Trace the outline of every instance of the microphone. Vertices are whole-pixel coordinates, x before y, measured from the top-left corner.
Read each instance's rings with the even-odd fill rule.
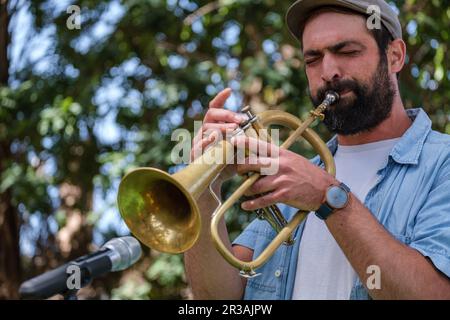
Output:
[[[112,271],[120,271],[129,267],[140,259],[142,252],[140,244],[134,237],[126,236],[125,237],[115,238],[107,242],[96,252],[78,258],[55,269],[28,280],[22,284],[19,290],[20,296],[27,299],[44,299],[52,296],[56,294],[61,294],[73,292],[87,285],[95,278]]]

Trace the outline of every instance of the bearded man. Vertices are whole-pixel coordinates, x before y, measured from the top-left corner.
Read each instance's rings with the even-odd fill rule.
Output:
[[[298,208],[315,208],[295,231],[295,245],[281,246],[270,260],[257,271],[261,276],[248,279],[239,277],[239,272],[228,264],[216,251],[209,236],[209,220],[217,202],[206,193],[199,200],[204,229],[198,243],[185,254],[186,271],[196,299],[428,299],[433,298],[450,299],[450,137],[432,130],[430,119],[422,109],[405,110],[399,90],[398,75],[405,63],[406,49],[397,15],[385,1],[334,0],[299,0],[290,7],[286,19],[289,30],[300,42],[312,101],[316,106],[323,100],[327,91],[332,90],[340,94],[340,100],[326,110],[324,123],[335,136],[328,144],[336,165],[336,178],[325,171],[319,157],[310,161],[290,151],[280,150],[278,159],[262,158],[255,164],[237,165],[239,174],[258,171],[269,161],[278,161],[279,169],[276,174],[264,176],[255,183],[248,194],[258,196],[241,204],[244,210],[253,210],[277,203],[289,203]],[[226,243],[235,256],[244,261],[252,260],[264,250],[276,234],[266,221],[254,220],[233,243]],[[242,122],[242,115],[222,108],[231,92],[227,88],[212,100],[204,119],[203,130],[218,129],[224,132]],[[381,29],[368,28],[370,5],[375,5],[380,11]],[[193,152],[208,145],[210,139],[199,137],[193,145]],[[297,210],[286,206],[282,211],[288,221]],[[239,137],[236,144],[252,142],[250,138]],[[220,232],[226,242],[226,227],[223,222]]]

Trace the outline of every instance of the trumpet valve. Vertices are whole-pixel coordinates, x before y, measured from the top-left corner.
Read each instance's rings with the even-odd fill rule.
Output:
[[[240,127],[244,130],[245,130],[251,126],[252,124],[258,120],[257,116],[253,113],[250,106],[248,105],[241,110],[242,114],[243,113],[248,117],[247,121],[244,122],[240,124]]]
[[[310,113],[314,118],[318,118],[321,121],[323,121],[325,117],[321,110],[316,110],[318,109],[310,111]]]

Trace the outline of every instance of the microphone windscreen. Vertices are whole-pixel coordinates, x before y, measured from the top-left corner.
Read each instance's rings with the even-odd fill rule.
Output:
[[[103,245],[103,248],[107,248],[111,251],[109,255],[111,259],[112,265],[111,271],[118,271],[123,270],[127,268],[137,262],[141,256],[142,252],[141,246],[138,240],[133,237],[129,236],[124,236],[126,237],[115,238],[109,241]]]

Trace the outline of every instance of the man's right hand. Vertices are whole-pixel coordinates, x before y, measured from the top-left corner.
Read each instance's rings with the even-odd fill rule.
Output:
[[[201,129],[199,131],[193,140],[190,157],[192,161],[203,154],[208,145],[215,141],[218,141],[220,134],[225,139],[227,131],[229,133],[238,128],[239,124],[247,120],[247,118],[244,114],[240,114],[229,110],[224,109],[224,104],[231,94],[231,89],[227,88],[219,93],[210,101],[208,110],[205,115]],[[223,172],[220,177],[221,183],[235,174],[235,166],[229,165]]]
[[[205,115],[201,129],[199,131],[193,140],[191,152],[191,161],[195,160],[195,158],[202,154],[207,146],[218,138],[217,134],[225,138],[226,131],[230,132],[237,128],[241,123],[247,119],[245,115],[224,109],[224,104],[231,94],[231,88],[226,88],[218,94],[210,101],[208,110]]]

